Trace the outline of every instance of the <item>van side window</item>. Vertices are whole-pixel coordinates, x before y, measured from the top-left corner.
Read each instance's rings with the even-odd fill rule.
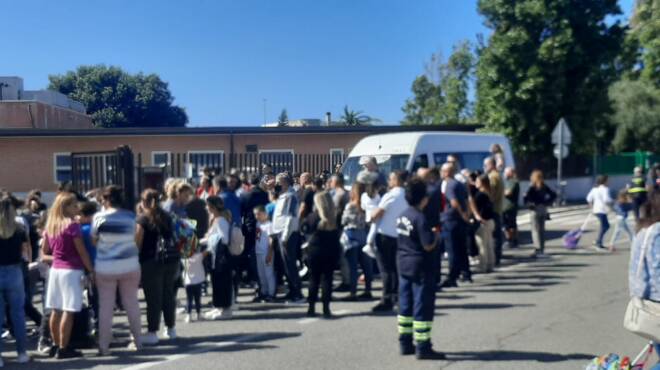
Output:
[[[429,166],[428,154],[421,154],[416,157],[414,162],[412,171],[414,172],[418,170],[420,168],[428,168]]]

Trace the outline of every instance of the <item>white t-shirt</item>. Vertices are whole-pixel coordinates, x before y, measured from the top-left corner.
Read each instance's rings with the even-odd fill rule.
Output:
[[[376,194],[372,199],[366,192],[361,194],[361,208],[365,211],[366,215],[365,216],[366,222],[371,222],[371,214],[378,206],[380,202],[381,198],[379,194]]]
[[[378,225],[377,232],[384,235],[395,238],[397,237],[397,219],[409,206],[405,198],[405,190],[401,187],[397,187],[392,189],[383,196],[378,206],[385,211],[381,219],[379,220]]]
[[[188,285],[192,285],[201,284],[205,279],[205,272],[203,263],[204,257],[202,253],[197,252],[190,257],[184,260],[184,284],[188,286]]]
[[[255,251],[256,255],[264,255],[268,253],[269,245],[269,237],[272,233],[272,225],[269,221],[265,223],[258,223],[257,228]]]
[[[604,185],[600,185],[597,187],[592,188],[588,194],[586,199],[592,206],[592,212],[595,214],[606,214],[608,211],[608,206],[612,203],[612,199],[610,195],[609,188]]]

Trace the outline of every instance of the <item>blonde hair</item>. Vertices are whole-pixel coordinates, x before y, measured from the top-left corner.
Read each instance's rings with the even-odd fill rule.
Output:
[[[335,208],[334,203],[331,196],[328,192],[324,191],[317,193],[314,197],[314,204],[316,208],[318,214],[321,219],[318,226],[319,229],[329,231],[337,229],[337,214]]]
[[[11,197],[5,194],[4,193],[0,202],[0,238],[4,239],[8,239],[13,236],[16,231],[17,227],[16,216],[16,209],[13,201]]]
[[[77,198],[75,194],[66,192],[62,192],[57,195],[53,204],[49,211],[45,229],[48,236],[54,237],[62,233],[63,230],[72,222],[71,218],[65,215],[65,209],[77,202]]]
[[[543,173],[541,170],[534,170],[531,175],[530,178],[531,185],[539,189],[543,186],[544,182],[544,178]]]

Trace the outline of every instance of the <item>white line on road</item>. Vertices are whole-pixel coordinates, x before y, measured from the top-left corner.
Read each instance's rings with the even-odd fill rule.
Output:
[[[264,333],[262,334],[254,334],[241,336],[232,341],[216,342],[205,342],[197,344],[203,347],[195,349],[188,352],[180,354],[174,354],[166,356],[163,360],[146,362],[123,368],[120,370],[142,370],[166,363],[182,359],[193,355],[207,352],[217,348],[227,347],[255,340],[268,335]]]

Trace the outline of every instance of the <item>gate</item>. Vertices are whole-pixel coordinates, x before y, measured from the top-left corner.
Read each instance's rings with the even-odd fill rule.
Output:
[[[134,163],[133,154],[131,150],[128,146],[121,146],[113,151],[85,152],[72,153],[71,158],[72,172],[71,179],[74,190],[81,194],[110,185],[116,185],[120,187],[124,190],[124,207],[132,210],[135,204],[136,196],[135,170]]]

